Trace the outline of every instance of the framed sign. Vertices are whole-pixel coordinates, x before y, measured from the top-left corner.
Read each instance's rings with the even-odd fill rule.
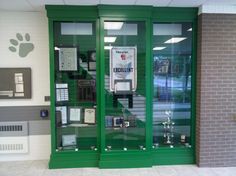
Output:
[[[62,135],[62,147],[75,146],[76,146],[76,135],[72,134],[68,135]]]
[[[115,91],[115,81],[120,80],[131,80],[132,86],[132,91],[135,91],[137,86],[137,48],[135,47],[113,47],[110,51],[110,91],[113,92]]]
[[[95,71],[96,69],[96,51],[94,50],[92,51],[88,51],[88,63],[87,61],[88,65],[88,71]]]
[[[97,123],[96,122],[96,117],[95,119],[96,115],[96,110],[93,108],[85,108],[84,111],[84,123],[93,124]]]
[[[78,48],[76,47],[61,47],[61,49],[60,47],[58,51],[59,53],[59,71],[78,71],[79,67],[78,55],[79,57]]]
[[[122,127],[124,122],[124,118],[122,117],[113,117],[113,127]]]
[[[127,80],[114,80],[115,88],[115,89],[114,93],[117,94],[132,94],[132,80],[125,79]]]
[[[71,123],[76,122],[80,122],[81,120],[81,111],[82,109],[78,107],[69,107],[69,120]]]

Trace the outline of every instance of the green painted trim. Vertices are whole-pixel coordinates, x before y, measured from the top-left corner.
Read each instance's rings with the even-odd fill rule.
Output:
[[[152,43],[147,41],[152,41],[152,25],[150,17],[146,22],[146,65],[145,71],[146,75],[145,74],[146,82],[146,115],[146,148],[149,152],[152,146],[152,140],[153,136],[152,127],[152,98],[150,92],[150,91],[152,88],[152,79],[151,81],[152,73],[152,63],[151,65],[152,59]]]
[[[195,159],[193,156],[194,150],[190,148],[161,148],[157,149],[153,149],[152,154],[153,161],[153,165],[166,165],[183,164],[195,164]]]
[[[192,22],[197,16],[198,12],[198,8],[190,8],[172,7],[154,7],[153,10],[152,16],[153,20],[160,22]]]
[[[94,152],[88,151],[90,152],[82,152],[84,153],[78,152],[58,152],[53,155],[51,155],[49,163],[49,167],[50,169],[61,168],[65,168],[84,167],[96,167],[98,166],[99,154],[98,152]]]
[[[47,17],[50,18],[72,18],[76,19],[81,18],[96,18],[98,17],[97,8],[96,6],[77,6],[53,5],[46,5],[45,7],[47,11]]]
[[[100,129],[102,123],[101,122],[101,115],[100,117],[101,111],[101,94],[96,93],[97,106],[96,110],[97,124],[97,145],[98,151],[101,151],[101,147],[100,146],[101,142],[101,138]],[[100,68],[101,67],[100,60],[100,34],[100,23],[99,19],[97,19],[96,24],[96,58],[97,56],[96,68]],[[100,69],[96,69],[96,92],[99,92],[101,88],[100,81],[101,83],[100,76]]]
[[[192,90],[191,94],[192,100],[191,104],[192,102],[191,120],[192,120],[191,124],[192,124],[191,132],[192,142],[191,140],[192,146],[194,151],[196,151],[196,108],[197,90],[197,54],[197,18],[193,21],[192,34],[193,32],[192,49],[192,84]],[[196,152],[193,153],[194,159],[195,161],[196,159]]]
[[[105,152],[105,96],[104,98],[105,92],[105,85],[104,81],[105,77],[105,66],[104,43],[104,21],[101,17],[100,20],[100,31],[99,35],[101,39],[100,42],[100,76],[100,90],[99,92],[101,97],[100,100],[100,105],[101,109],[100,113],[101,123],[101,128],[100,132],[101,138],[101,153]]]
[[[101,17],[105,17],[112,18],[110,17],[123,18],[136,18],[141,17],[146,18],[151,17],[152,13],[152,6],[141,6],[123,5],[98,5],[98,15]]]
[[[54,80],[55,76],[54,65],[54,47],[53,30],[53,22],[50,18],[48,22],[49,28],[49,42],[50,66],[50,100],[51,104],[50,109],[50,117],[55,117],[55,84]],[[55,152],[56,144],[56,131],[55,122],[55,118],[51,118],[51,153],[53,154]]]
[[[99,166],[101,168],[127,168],[148,167],[152,167],[152,157],[151,152],[143,151],[117,151],[115,152],[107,152],[100,155]]]

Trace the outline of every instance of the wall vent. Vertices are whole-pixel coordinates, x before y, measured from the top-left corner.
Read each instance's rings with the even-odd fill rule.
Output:
[[[22,125],[3,125],[1,126],[0,127],[0,131],[22,131],[23,127],[22,129]]]
[[[13,151],[18,150],[16,151],[20,150],[23,150],[23,144],[0,144],[0,151],[6,151],[11,150],[9,151],[15,150]]]
[[[16,121],[14,122],[0,122],[0,154],[15,153],[27,153],[28,151],[29,140],[28,133],[29,130],[28,123],[27,121]]]
[[[15,153],[27,153],[28,151],[28,136],[23,136],[25,137],[0,137],[0,154]]]
[[[4,137],[17,136],[28,136],[28,122],[26,121],[18,121],[14,122],[0,122],[0,137]]]

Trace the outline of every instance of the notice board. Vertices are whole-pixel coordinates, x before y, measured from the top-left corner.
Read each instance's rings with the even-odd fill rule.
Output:
[[[31,97],[31,68],[0,68],[0,99],[30,99]]]

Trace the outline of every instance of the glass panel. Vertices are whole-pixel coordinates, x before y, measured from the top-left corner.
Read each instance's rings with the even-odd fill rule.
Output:
[[[104,49],[105,53],[105,125],[105,139],[106,151],[115,150],[145,150],[145,131],[146,115],[145,113],[146,107],[145,103],[146,99],[145,90],[146,84],[145,75],[146,53],[145,49],[146,45],[145,38],[145,22],[122,22],[124,21],[117,22],[107,21],[103,24],[105,29],[104,36],[105,36],[104,41],[105,45]]]
[[[153,27],[153,87],[153,148],[164,147],[175,147],[179,146],[186,147],[191,147],[191,137],[190,133],[191,123],[191,76],[192,42],[192,27],[191,23],[155,23]]]
[[[95,52],[96,44],[96,39],[95,22],[54,22],[54,46],[55,68],[55,99],[56,129],[57,151],[64,150],[97,150],[97,140],[96,107],[96,50]]]

